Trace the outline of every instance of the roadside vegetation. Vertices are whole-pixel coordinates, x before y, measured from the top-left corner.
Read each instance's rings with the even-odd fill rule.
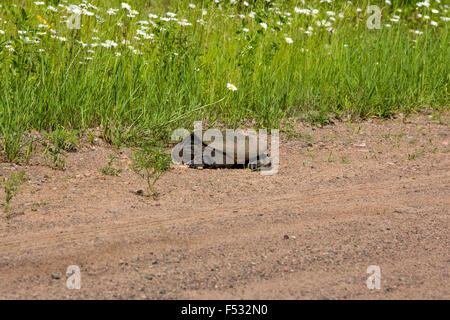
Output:
[[[10,208],[10,203],[13,198],[19,193],[21,185],[28,180],[25,175],[25,171],[21,170],[19,173],[11,172],[8,178],[4,177],[0,181],[2,183],[5,195],[5,200],[1,203],[3,207],[5,213],[9,213],[8,212]]]
[[[449,8],[444,1],[370,1],[370,5],[378,5],[382,11],[380,29],[369,29],[366,23],[370,15],[367,11],[368,1],[187,1],[63,1],[3,0],[0,5],[0,147],[2,160],[17,162],[29,158],[33,143],[24,138],[31,130],[44,132],[45,156],[49,165],[57,169],[65,169],[64,154],[74,147],[78,138],[93,128],[100,127],[104,140],[118,147],[125,145],[138,147],[159,145],[167,141],[172,130],[179,127],[191,128],[194,120],[205,120],[212,126],[219,122],[226,126],[237,127],[251,120],[257,127],[278,128],[281,120],[292,117],[322,124],[329,122],[329,117],[388,117],[400,111],[406,115],[426,107],[444,113],[449,107],[448,85],[450,74],[448,41]]]

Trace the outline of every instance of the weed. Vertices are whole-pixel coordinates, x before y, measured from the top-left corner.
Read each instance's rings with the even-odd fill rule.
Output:
[[[88,130],[87,136],[88,142],[92,145],[96,144],[95,143],[95,131],[91,130],[89,132]]]
[[[10,201],[11,201],[13,197],[17,195],[20,189],[20,187],[27,179],[25,176],[25,172],[26,171],[22,170],[18,173],[11,172],[9,178],[2,178],[0,181],[2,182],[5,193],[5,200],[2,204],[5,212],[8,212],[10,207]]]
[[[349,164],[350,162],[347,157],[343,156],[342,158],[341,156],[341,162],[344,164]]]
[[[354,130],[353,134],[357,134],[361,133],[362,127],[360,124],[357,129]]]
[[[295,130],[295,128],[292,124],[288,124],[284,126],[283,130],[286,134],[286,138],[289,139],[301,140],[306,143],[311,144],[312,144],[314,140],[312,136],[308,133]]]
[[[47,203],[46,201],[43,201],[39,202],[34,202],[32,205],[32,211],[37,211],[38,208],[44,207],[48,204]]]
[[[315,153],[311,151],[307,151],[306,154],[308,156],[311,158],[311,161],[315,161],[314,160],[316,156],[316,155]]]
[[[78,132],[62,128],[58,128],[50,133],[44,133],[45,138],[43,141],[44,146],[46,147],[43,153],[48,165],[54,169],[64,170],[65,168],[66,158],[65,153],[75,151],[78,144]]]
[[[327,137],[329,139],[332,141],[336,140],[338,136],[338,135],[332,132],[328,132]]]
[[[329,162],[334,162],[334,159],[332,155],[332,151],[331,150],[327,158],[328,163]]]
[[[33,136],[32,138],[31,136],[29,143],[28,141],[28,145],[26,149],[25,155],[25,159],[24,159],[26,164],[29,164],[29,162],[33,153],[34,149],[34,144],[33,146],[34,140]]]
[[[328,112],[324,110],[319,110],[321,111],[312,111],[308,112],[304,118],[302,119],[313,124],[319,125],[323,126],[330,123],[329,119]]]
[[[132,162],[130,166],[131,169],[146,181],[147,185],[148,196],[152,196],[156,200],[159,195],[155,188],[155,183],[158,181],[162,174],[170,169],[170,155],[165,153],[158,148],[145,146],[135,151],[132,155]]]
[[[20,131],[14,132],[3,132],[3,151],[6,156],[7,160],[10,162],[17,162],[20,160],[19,157],[20,152],[23,146],[23,132],[21,129]]]
[[[392,134],[393,138],[394,137],[402,138],[403,137],[407,134],[403,132],[398,132],[400,133]]]
[[[121,174],[122,170],[121,168],[117,169],[113,167],[113,163],[117,160],[117,156],[112,154],[110,154],[108,163],[102,168],[100,170],[103,174],[108,175],[114,176],[118,176]]]
[[[412,154],[408,154],[408,160],[414,160],[418,158],[420,156],[422,156],[425,152],[425,148],[424,148],[417,150],[413,153]]]

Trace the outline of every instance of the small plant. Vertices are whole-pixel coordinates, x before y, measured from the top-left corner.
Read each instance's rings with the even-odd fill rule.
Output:
[[[338,135],[331,132],[330,131],[327,135],[328,139],[330,139],[332,141],[336,140],[337,136]]]
[[[78,144],[78,135],[79,135],[78,131],[70,130],[63,128],[58,128],[50,133],[45,134],[46,138],[51,142],[56,150],[61,150],[65,151],[70,152],[76,151],[76,148]]]
[[[305,132],[296,131],[294,127],[291,123],[287,124],[283,129],[286,135],[286,138],[289,139],[301,140],[309,145],[311,145],[314,141],[313,137],[309,134]]]
[[[357,134],[361,133],[362,127],[360,124],[357,129],[355,129],[353,133],[356,134]]]
[[[334,162],[334,159],[332,155],[332,151],[330,151],[330,152],[327,159],[328,162]]]
[[[296,131],[293,124],[290,122],[287,123],[283,125],[282,131],[286,134],[286,138],[289,139],[295,139],[299,138],[299,134]]]
[[[319,125],[323,126],[329,124],[330,122],[328,113],[324,110],[320,110],[320,111],[313,110],[313,111],[308,112],[303,119],[305,121],[315,125]]]
[[[102,168],[100,170],[103,174],[108,175],[115,176],[119,176],[122,171],[122,169],[117,169],[113,167],[114,162],[117,160],[117,156],[112,154],[110,154],[108,163]]]
[[[20,185],[26,181],[27,179],[25,176],[25,172],[26,171],[22,170],[17,174],[12,172],[9,177],[10,178],[2,178],[0,181],[2,182],[5,193],[5,200],[2,204],[5,212],[9,211],[10,202],[14,196],[16,196],[19,191],[20,187]]]
[[[425,148],[423,148],[416,151],[416,152],[412,154],[408,154],[408,160],[414,160],[418,158],[418,157],[423,155],[425,152]]]
[[[393,136],[401,138],[405,136],[407,134],[403,132],[398,132],[400,133],[390,135]]]
[[[3,138],[2,145],[2,150],[6,157],[9,162],[19,162],[19,155],[23,146],[23,132],[22,130],[15,132],[0,130],[0,134]]]
[[[126,139],[125,134],[125,130],[119,125],[114,121],[109,121],[106,125],[102,127],[102,136],[104,140],[108,143],[113,145],[117,148],[119,148],[123,144]]]
[[[55,169],[64,170],[65,166],[65,152],[70,152],[75,151],[78,144],[77,132],[75,131],[67,130],[63,128],[58,128],[50,133],[45,133],[46,140],[44,140],[44,145],[47,147],[44,151],[44,156],[50,161],[49,166]]]
[[[46,159],[47,163],[47,165],[54,169],[64,170],[66,161],[65,160],[65,155],[61,152],[55,152],[50,148],[47,147],[44,151],[43,154]]]
[[[95,143],[95,131],[92,130],[88,132],[87,135],[88,140],[91,145],[94,145]]]
[[[350,162],[347,157],[343,156],[342,158],[341,156],[341,160],[342,164],[349,164]]]
[[[170,155],[165,153],[159,149],[146,146],[132,153],[132,162],[130,166],[131,169],[145,180],[147,184],[148,192],[148,196],[152,196],[156,200],[159,195],[154,186],[163,173],[169,170],[170,166]]]
[[[315,161],[314,160],[316,156],[317,155],[313,152],[306,151],[308,152],[306,152],[307,156],[309,156],[311,159],[311,161]]]
[[[32,136],[30,140],[28,143],[28,145],[26,149],[25,155],[25,159],[24,159],[26,164],[29,164],[29,162],[33,153],[34,147],[33,148],[34,139]]]

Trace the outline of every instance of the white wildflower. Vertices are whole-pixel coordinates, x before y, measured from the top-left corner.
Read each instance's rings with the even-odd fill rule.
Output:
[[[109,8],[107,11],[108,15],[112,16],[110,15],[115,15],[118,10],[118,9]]]
[[[236,91],[237,89],[237,88],[234,84],[228,83],[227,84],[227,88],[231,91]]]
[[[288,37],[285,37],[285,40],[287,44],[292,44],[293,42],[292,38]]]

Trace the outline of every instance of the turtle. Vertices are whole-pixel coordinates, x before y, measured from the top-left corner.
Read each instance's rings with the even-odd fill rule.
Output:
[[[267,143],[264,145],[259,143],[259,138],[254,132],[250,133],[241,131],[232,132],[232,136],[227,136],[227,131],[211,130],[201,130],[195,131],[186,136],[182,141],[175,146],[172,152],[172,159],[181,159],[175,162],[186,164],[191,168],[201,169],[199,168],[210,168],[214,169],[221,168],[248,168],[255,170],[259,168],[271,166],[271,159],[267,154]],[[234,141],[233,145],[227,148],[227,142],[231,137]]]

